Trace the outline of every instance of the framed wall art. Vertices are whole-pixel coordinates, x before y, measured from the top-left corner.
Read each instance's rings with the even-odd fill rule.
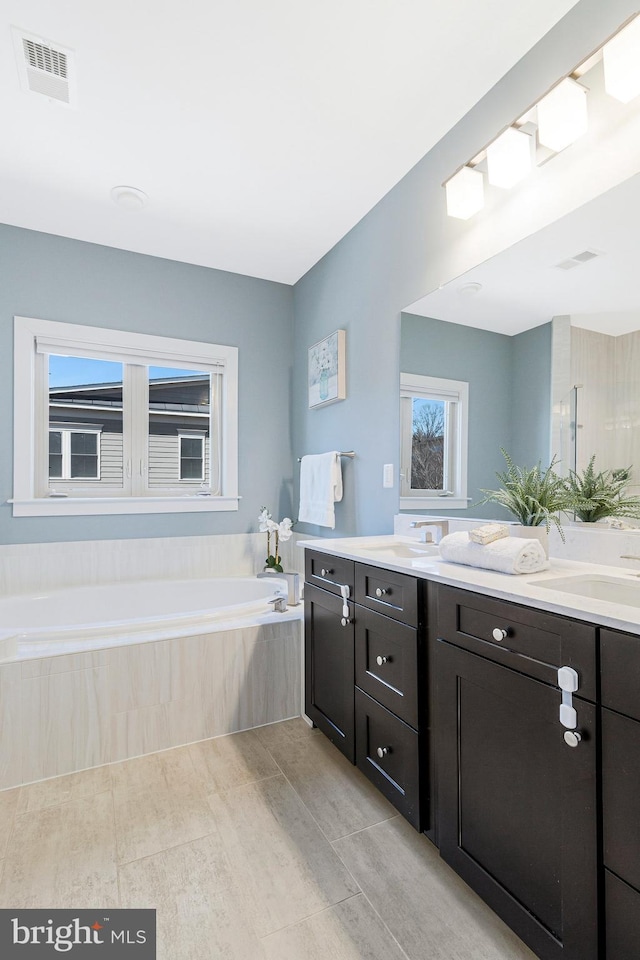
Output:
[[[337,330],[324,339],[310,347],[308,351],[308,391],[310,408],[320,407],[346,398],[346,330]]]

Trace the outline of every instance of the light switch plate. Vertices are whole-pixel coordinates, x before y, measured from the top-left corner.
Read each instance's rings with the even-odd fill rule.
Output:
[[[383,465],[383,488],[392,488],[394,485],[394,467],[393,463]]]

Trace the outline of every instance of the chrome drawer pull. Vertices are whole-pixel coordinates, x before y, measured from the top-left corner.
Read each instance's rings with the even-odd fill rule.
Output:
[[[341,625],[344,627],[348,625],[352,622],[350,618],[346,617],[342,617],[341,620]]]
[[[384,596],[389,592],[386,588],[382,588],[378,587],[375,591],[375,597],[380,598]]]
[[[384,747],[378,747],[376,751],[378,758],[382,759],[391,752],[391,748],[386,746]]]
[[[391,657],[383,656],[379,655],[376,659],[377,666],[381,666],[389,662],[391,662]]]
[[[333,574],[334,571],[332,569],[328,569],[322,568],[321,571],[321,576],[323,577],[327,577]]]
[[[508,632],[506,629],[495,627],[492,632],[493,639],[497,642],[501,642],[508,637]]]

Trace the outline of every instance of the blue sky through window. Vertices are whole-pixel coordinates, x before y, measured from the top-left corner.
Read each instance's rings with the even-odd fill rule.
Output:
[[[49,388],[68,387],[100,383],[108,384],[113,383],[121,383],[123,376],[123,365],[119,362],[77,357],[70,357],[49,355]],[[150,366],[148,371],[151,380],[173,377],[198,375],[198,371],[167,367]]]

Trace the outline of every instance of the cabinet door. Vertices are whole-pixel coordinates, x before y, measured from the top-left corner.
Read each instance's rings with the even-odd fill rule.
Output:
[[[597,852],[595,706],[574,698],[582,740],[575,749],[565,743],[559,717],[560,691],[556,688],[439,640],[436,644],[438,753],[439,837],[441,855],[472,888],[499,914],[542,960],[597,960]]]
[[[343,626],[343,599],[306,583],[305,590],[305,712],[317,726],[347,757],[351,762],[355,762],[354,726],[354,648],[353,603],[348,604],[349,616]]]
[[[636,960],[640,955],[640,893],[605,869],[606,913],[606,960]]]

